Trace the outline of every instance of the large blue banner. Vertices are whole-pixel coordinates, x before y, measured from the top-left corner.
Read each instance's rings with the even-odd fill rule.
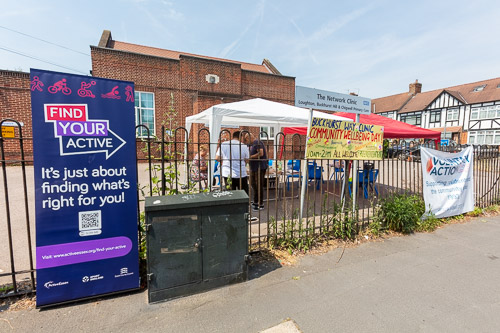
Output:
[[[139,287],[137,207],[135,148],[134,83],[31,69],[31,97],[33,129],[36,229],[37,306],[41,306]]]

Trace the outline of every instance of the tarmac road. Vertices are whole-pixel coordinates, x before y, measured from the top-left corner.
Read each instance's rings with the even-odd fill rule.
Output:
[[[148,305],[146,292],[131,294],[44,310],[29,310],[0,313],[0,332],[246,332],[258,332],[277,325],[290,317],[303,332],[496,332],[500,329],[500,217],[474,219],[467,223],[446,226],[433,233],[391,238],[381,242],[369,242],[353,248],[347,248],[339,261],[343,249],[337,249],[323,255],[307,255],[294,267],[277,267],[272,264],[258,265],[252,269],[252,278],[247,282],[159,304]]]

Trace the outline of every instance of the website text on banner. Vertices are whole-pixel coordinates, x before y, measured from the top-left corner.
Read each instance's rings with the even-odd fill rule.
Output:
[[[471,146],[458,153],[451,153],[443,152],[427,148],[421,148],[421,152],[423,179],[423,191],[426,209],[431,211],[437,218],[459,215],[474,210],[473,165],[473,148]]]
[[[135,148],[134,83],[112,80],[31,69],[31,97],[33,129],[35,187],[37,292],[37,306],[43,306],[125,290],[139,288],[137,207]]]
[[[358,160],[381,160],[383,155],[383,127],[379,126],[334,120],[314,117],[307,141],[307,158],[314,159],[335,159]]]

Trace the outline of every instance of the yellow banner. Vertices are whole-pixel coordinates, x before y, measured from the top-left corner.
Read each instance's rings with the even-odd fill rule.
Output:
[[[383,126],[373,125],[319,118],[314,117],[307,140],[307,158],[312,159],[327,159],[350,160],[381,160],[383,155]]]
[[[8,126],[2,126],[1,130],[2,136],[2,137],[7,138],[14,138],[15,136],[15,132],[14,127]]]

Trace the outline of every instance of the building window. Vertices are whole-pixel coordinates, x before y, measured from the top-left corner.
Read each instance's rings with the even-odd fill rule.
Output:
[[[471,110],[471,114],[470,118],[471,120],[475,120],[479,119],[479,108],[472,108]]]
[[[393,111],[389,112],[381,113],[379,115],[392,119],[395,119],[395,112]]]
[[[497,114],[497,111],[495,106],[491,106],[489,107],[488,108],[488,113],[487,117],[490,118],[495,118]]]
[[[486,144],[493,145],[491,144],[496,145],[500,144],[500,130],[489,130],[485,131],[474,131],[469,133],[469,144],[475,144],[482,145]]]
[[[448,132],[443,132],[441,135],[441,139],[447,139],[451,140],[452,138],[452,134],[454,133]]]
[[[481,86],[476,86],[473,90],[474,92],[478,92],[484,90],[484,87],[485,89],[486,85],[479,85]]]
[[[477,108],[472,108],[471,111],[471,115],[470,119],[473,120],[487,119],[500,118],[500,105],[496,105],[498,106],[493,106]]]
[[[154,94],[149,92],[141,92],[135,91],[135,109],[136,125],[143,125],[148,127],[150,136],[153,136],[155,133],[155,115],[154,98]],[[142,127],[138,128],[136,133],[137,137],[147,137],[148,133],[147,129],[141,126]]]
[[[260,139],[263,140],[274,140],[275,136],[274,129],[274,127],[260,127]]]
[[[441,121],[441,110],[437,111],[431,111],[430,114],[430,123],[440,123]]]
[[[447,111],[447,116],[446,120],[449,121],[453,121],[458,120],[459,116],[459,109],[450,109],[448,110]]]
[[[421,124],[421,113],[417,113],[419,114],[403,114],[400,116],[400,120],[403,122],[413,125],[420,126]]]
[[[480,110],[480,119],[486,119],[487,117],[487,107],[481,107]]]

